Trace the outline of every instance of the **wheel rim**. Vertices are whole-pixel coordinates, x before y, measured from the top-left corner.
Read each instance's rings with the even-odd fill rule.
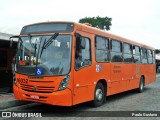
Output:
[[[96,92],[96,97],[97,101],[101,101],[103,97],[103,93],[102,89],[97,89]]]

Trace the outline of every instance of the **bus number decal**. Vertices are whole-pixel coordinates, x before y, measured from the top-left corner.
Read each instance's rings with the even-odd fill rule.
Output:
[[[17,81],[21,84],[28,84],[28,79],[21,78],[17,78]]]

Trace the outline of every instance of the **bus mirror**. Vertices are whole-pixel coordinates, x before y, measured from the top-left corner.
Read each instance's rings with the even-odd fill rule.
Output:
[[[18,39],[21,37],[17,36],[12,36],[9,38],[10,42],[10,46],[12,49],[13,45],[13,42],[18,42]]]

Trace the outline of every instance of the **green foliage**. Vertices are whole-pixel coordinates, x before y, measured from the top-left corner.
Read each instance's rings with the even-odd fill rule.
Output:
[[[97,16],[98,17],[86,17],[79,20],[79,23],[88,23],[92,25],[94,27],[96,27],[103,30],[110,30],[110,26],[113,24],[111,24],[112,18],[105,17],[101,17]]]

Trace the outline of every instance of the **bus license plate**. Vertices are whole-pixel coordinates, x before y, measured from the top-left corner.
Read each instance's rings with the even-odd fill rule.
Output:
[[[39,99],[39,96],[37,95],[31,95],[29,96],[33,99]]]

